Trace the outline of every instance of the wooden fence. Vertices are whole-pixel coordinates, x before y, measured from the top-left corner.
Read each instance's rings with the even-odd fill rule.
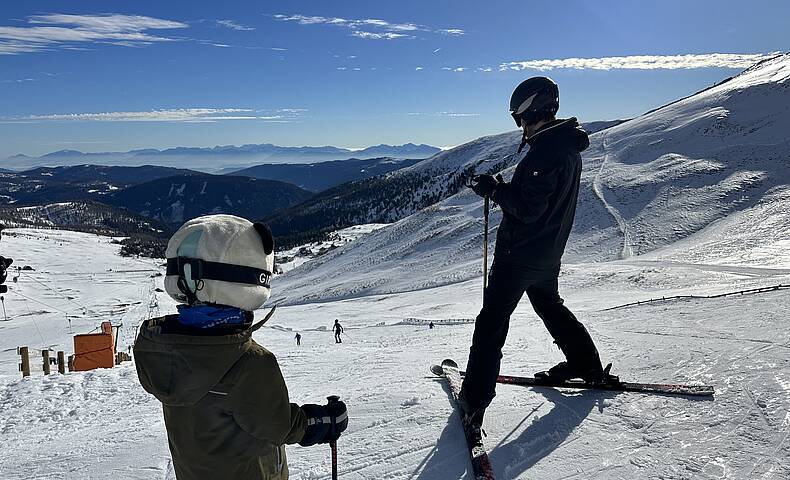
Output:
[[[712,299],[738,295],[764,293],[786,289],[790,289],[790,285],[779,284],[774,286],[764,287],[757,288],[711,295],[679,295],[657,298],[629,303],[603,309],[606,311],[633,306],[653,303],[671,301],[681,299]]]
[[[74,355],[69,355],[67,359],[64,351],[56,351],[56,357],[50,357],[51,350],[46,349],[39,351],[42,359],[41,367],[44,375],[51,375],[51,365],[57,365],[58,373],[65,374],[67,370],[73,372],[73,363]],[[23,377],[27,377],[31,375],[31,370],[30,357],[31,349],[26,346],[17,347],[17,352],[21,359],[19,367]],[[119,365],[123,362],[131,360],[131,355],[125,352],[117,352],[115,358],[115,364]]]

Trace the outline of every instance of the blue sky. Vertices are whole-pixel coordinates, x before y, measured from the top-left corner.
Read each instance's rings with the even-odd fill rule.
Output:
[[[373,144],[410,142],[449,146],[514,128],[506,108],[512,87],[529,76],[544,74],[558,81],[561,91],[561,116],[576,116],[585,121],[630,117],[709,85],[770,53],[788,50],[790,1],[663,1],[659,2],[571,1],[564,2],[423,0],[377,1],[212,1],[27,0],[23,2],[4,2],[0,10],[0,158],[19,153],[38,155],[60,149],[99,151],[254,143],[362,147]]]

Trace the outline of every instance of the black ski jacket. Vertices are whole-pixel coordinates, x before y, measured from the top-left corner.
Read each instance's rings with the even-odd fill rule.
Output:
[[[530,146],[529,151],[517,166],[511,182],[497,185],[491,199],[502,207],[503,217],[497,235],[495,260],[510,262],[554,274],[559,272],[560,263],[574,220],[582,165],[581,154],[589,145],[589,138],[575,118],[556,120],[544,126],[527,140]]]

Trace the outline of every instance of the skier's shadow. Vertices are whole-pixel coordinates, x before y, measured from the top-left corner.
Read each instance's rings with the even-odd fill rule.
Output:
[[[537,388],[532,389],[546,398],[554,406],[549,413],[536,420],[516,438],[506,443],[509,437],[525,423],[543,404],[536,405],[499,444],[488,450],[497,479],[511,479],[516,478],[564,443],[573,430],[579,426],[596,405],[603,411],[603,400],[616,396],[619,392],[587,390],[575,391],[566,393],[553,388]],[[415,469],[409,480],[436,480],[473,478],[472,472],[468,469],[469,459],[457,409],[450,416],[434,448]],[[441,382],[444,390],[452,402],[452,394],[446,382]]]
[[[426,457],[415,469],[409,480],[438,480],[471,478],[475,477],[469,469],[469,455],[461,426],[461,422],[456,408],[449,417],[446,424],[432,451]],[[454,403],[451,391],[446,381],[441,381],[442,387],[450,400],[451,404]],[[434,378],[435,382],[441,380]]]
[[[508,442],[504,443],[539,407],[532,411],[497,445],[490,450],[489,455],[498,479],[511,479],[516,478],[547,456],[565,442],[573,431],[583,422],[597,404],[601,412],[604,407],[603,400],[614,397],[618,392],[583,390],[575,392],[565,392],[552,388],[535,388],[534,390],[555,406],[545,415],[535,420],[516,438]]]

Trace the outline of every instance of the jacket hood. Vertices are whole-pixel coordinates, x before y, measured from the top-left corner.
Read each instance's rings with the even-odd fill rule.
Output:
[[[163,404],[171,406],[187,406],[196,404],[222,379],[233,366],[253,345],[252,334],[274,313],[272,309],[265,319],[254,325],[226,334],[198,334],[195,330],[182,326],[178,321],[178,315],[170,315],[146,320],[142,325],[134,346],[135,362],[140,382],[144,389],[155,396]]]
[[[573,148],[579,152],[582,152],[588,148],[590,144],[589,137],[586,131],[580,125],[575,117],[567,119],[558,119],[547,124],[542,127],[533,135],[526,140],[532,148],[538,143],[550,142],[568,146]]]

